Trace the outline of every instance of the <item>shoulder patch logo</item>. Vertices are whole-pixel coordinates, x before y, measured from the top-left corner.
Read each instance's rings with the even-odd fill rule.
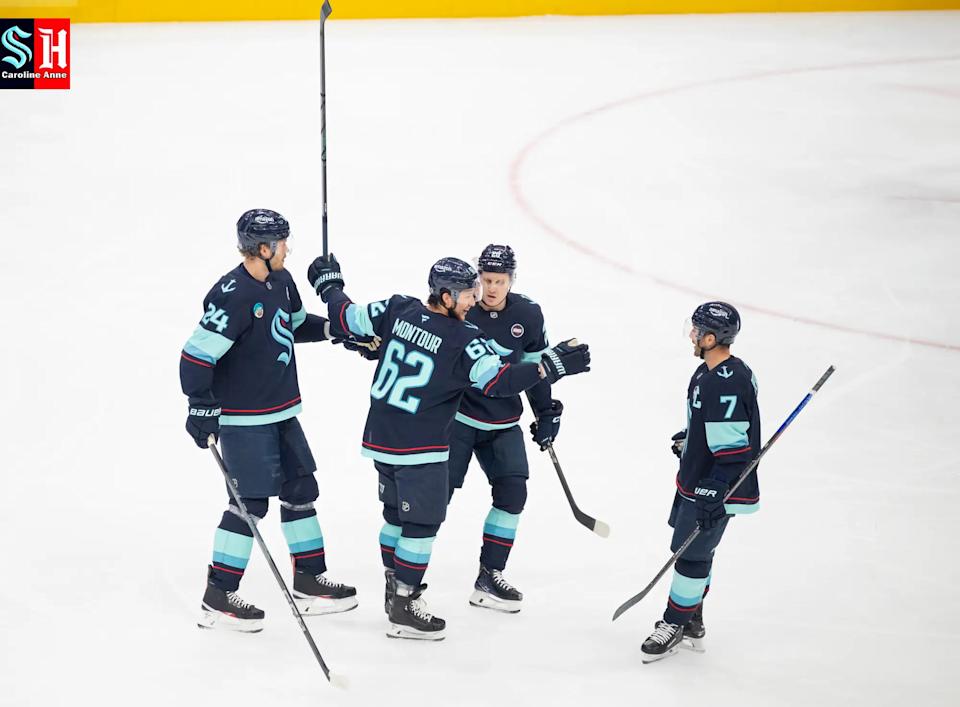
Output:
[[[515,323],[511,328],[511,333],[513,337],[518,338],[522,337],[525,331],[524,327],[520,323]]]
[[[231,279],[230,283],[222,284],[221,289],[223,293],[230,293],[236,289],[236,279]]]
[[[718,376],[726,379],[732,377],[733,372],[728,370],[724,364],[718,372]]]
[[[253,305],[253,315],[259,319],[263,317],[264,313],[264,309],[263,304],[259,302]]]

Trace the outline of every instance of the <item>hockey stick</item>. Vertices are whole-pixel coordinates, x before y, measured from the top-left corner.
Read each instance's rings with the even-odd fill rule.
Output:
[[[327,256],[329,252],[328,247],[327,185],[326,160],[326,114],[325,97],[326,93],[325,82],[325,50],[324,31],[326,18],[333,12],[329,0],[324,0],[321,8],[320,17],[319,44],[320,53],[321,105],[321,152],[322,174],[322,237],[323,255]]]
[[[610,528],[608,524],[590,516],[582,511],[577,505],[565,477],[551,442],[546,445],[546,449],[550,456],[573,514],[577,521],[595,533],[602,537],[608,537],[610,532]],[[531,412],[535,413],[533,400],[527,390],[527,397],[531,408]]]
[[[728,500],[749,474],[754,471],[765,454],[834,372],[836,368],[831,365],[772,437],[768,441],[753,460],[739,476],[724,497],[724,503]],[[614,613],[612,620],[616,620],[621,615],[644,598],[675,563],[701,532],[699,526],[693,530],[680,547],[671,557],[647,586],[639,593],[635,595],[619,606]]]
[[[221,455],[217,448],[215,437],[211,434],[208,440],[208,445],[225,479],[230,495],[253,534],[260,548],[263,553],[274,576],[281,588],[286,600],[327,680],[336,687],[345,688],[347,683],[344,677],[331,672],[322,657],[315,643],[311,634],[294,602],[293,598],[282,577],[257,527],[235,489]]]

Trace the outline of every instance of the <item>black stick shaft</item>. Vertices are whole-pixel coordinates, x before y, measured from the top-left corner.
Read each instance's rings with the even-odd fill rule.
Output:
[[[256,525],[236,491],[223,460],[211,435],[209,446],[224,477],[232,499],[240,511],[243,518],[247,523],[267,561],[269,566],[285,597],[298,624],[324,674],[328,681],[331,681],[330,671],[319,651],[309,630],[305,624],[301,615]]]
[[[325,21],[332,12],[332,8],[328,0],[324,0],[321,8],[319,38],[320,54],[321,130],[322,193],[322,237],[323,255],[327,256],[329,252],[328,245],[328,223],[327,190],[326,145],[326,105],[325,68]]]
[[[759,453],[738,477],[723,499],[725,503],[751,472],[755,470],[761,459],[798,415],[831,375],[835,372],[835,367],[831,365],[801,402],[762,448]],[[621,615],[644,598],[664,576],[701,532],[698,526],[690,534],[683,543],[645,588],[618,607],[613,616],[614,621]]]

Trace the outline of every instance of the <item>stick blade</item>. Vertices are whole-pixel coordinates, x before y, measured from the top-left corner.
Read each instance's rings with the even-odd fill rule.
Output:
[[[601,537],[605,538],[609,537],[610,531],[610,526],[606,523],[599,520],[595,520],[593,531],[595,533]]]
[[[328,676],[329,683],[335,688],[343,690],[347,690],[350,686],[348,678],[344,675],[337,673],[331,672]]]

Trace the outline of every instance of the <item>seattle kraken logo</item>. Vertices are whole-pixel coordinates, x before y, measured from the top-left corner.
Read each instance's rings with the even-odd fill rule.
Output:
[[[293,353],[294,337],[293,332],[283,326],[290,323],[290,315],[282,309],[278,309],[272,321],[271,328],[271,334],[274,340],[281,344],[286,350],[280,353],[277,360],[285,365],[289,364]]]
[[[6,49],[15,54],[17,58],[5,57],[1,60],[8,63],[20,70],[27,62],[32,59],[32,49],[18,40],[30,37],[31,33],[25,32],[17,26],[12,26],[5,31],[0,38],[0,42]]]

